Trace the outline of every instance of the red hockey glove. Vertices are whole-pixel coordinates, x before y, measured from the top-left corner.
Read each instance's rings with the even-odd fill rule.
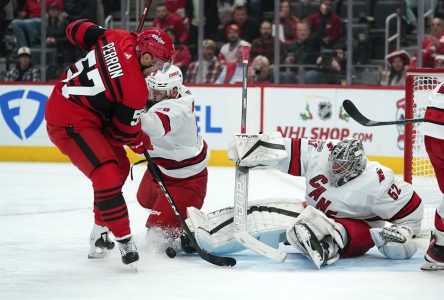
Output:
[[[138,154],[144,154],[142,153],[146,150],[152,150],[153,148],[151,144],[149,136],[143,133],[141,133],[137,143],[133,143],[128,145],[129,148],[134,152]]]

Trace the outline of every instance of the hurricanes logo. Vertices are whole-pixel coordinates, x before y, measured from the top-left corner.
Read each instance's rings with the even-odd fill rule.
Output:
[[[0,95],[0,109],[3,117],[7,125],[10,129],[19,139],[24,140],[32,136],[42,123],[44,116],[45,105],[48,97],[45,95],[35,91],[29,90],[16,90]],[[34,115],[30,123],[24,121],[29,119],[28,116],[24,117],[21,108],[29,105],[32,105],[37,107]]]

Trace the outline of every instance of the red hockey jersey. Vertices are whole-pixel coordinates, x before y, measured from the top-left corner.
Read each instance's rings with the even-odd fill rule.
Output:
[[[130,144],[137,141],[140,137],[141,132],[140,115],[148,99],[148,91],[135,50],[135,40],[131,33],[121,30],[108,30],[85,20],[77,20],[67,26],[66,33],[67,37],[70,42],[89,52],[64,72],[56,85],[47,103],[45,117],[47,122],[52,125],[64,127],[70,126],[79,127],[101,127],[109,137],[112,144],[121,145]]]

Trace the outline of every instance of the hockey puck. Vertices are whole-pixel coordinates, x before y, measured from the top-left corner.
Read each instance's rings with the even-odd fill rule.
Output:
[[[176,256],[176,252],[172,247],[168,247],[165,251],[165,253],[166,253],[168,257],[173,258]]]

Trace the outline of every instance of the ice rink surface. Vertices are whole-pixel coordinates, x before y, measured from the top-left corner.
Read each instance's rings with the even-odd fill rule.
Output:
[[[92,206],[92,190],[89,182],[72,164],[16,163],[0,163],[0,226],[2,233],[0,240],[0,299],[191,299],[195,300],[242,299],[378,299],[442,299],[444,292],[444,272],[424,272],[419,270],[427,243],[426,239],[418,240],[419,250],[412,259],[403,261],[385,260],[375,248],[361,258],[343,259],[318,271],[306,258],[299,254],[290,254],[284,263],[278,264],[247,250],[232,256],[238,260],[235,267],[219,267],[208,263],[196,255],[181,256],[171,259],[146,243],[144,226],[148,212],[139,206],[135,198],[138,185],[145,167],[139,165],[134,168],[135,181],[126,181],[124,192],[130,213],[131,227],[139,249],[140,259],[137,273],[122,264],[117,246],[109,256],[101,260],[87,260],[89,234],[93,223]],[[257,199],[280,196],[302,198],[304,182],[301,178],[292,178],[274,171],[257,171],[250,173],[250,199]],[[203,210],[207,212],[233,204],[234,168],[211,167],[209,171],[209,182],[207,198]],[[282,248],[291,252],[291,248]]]

